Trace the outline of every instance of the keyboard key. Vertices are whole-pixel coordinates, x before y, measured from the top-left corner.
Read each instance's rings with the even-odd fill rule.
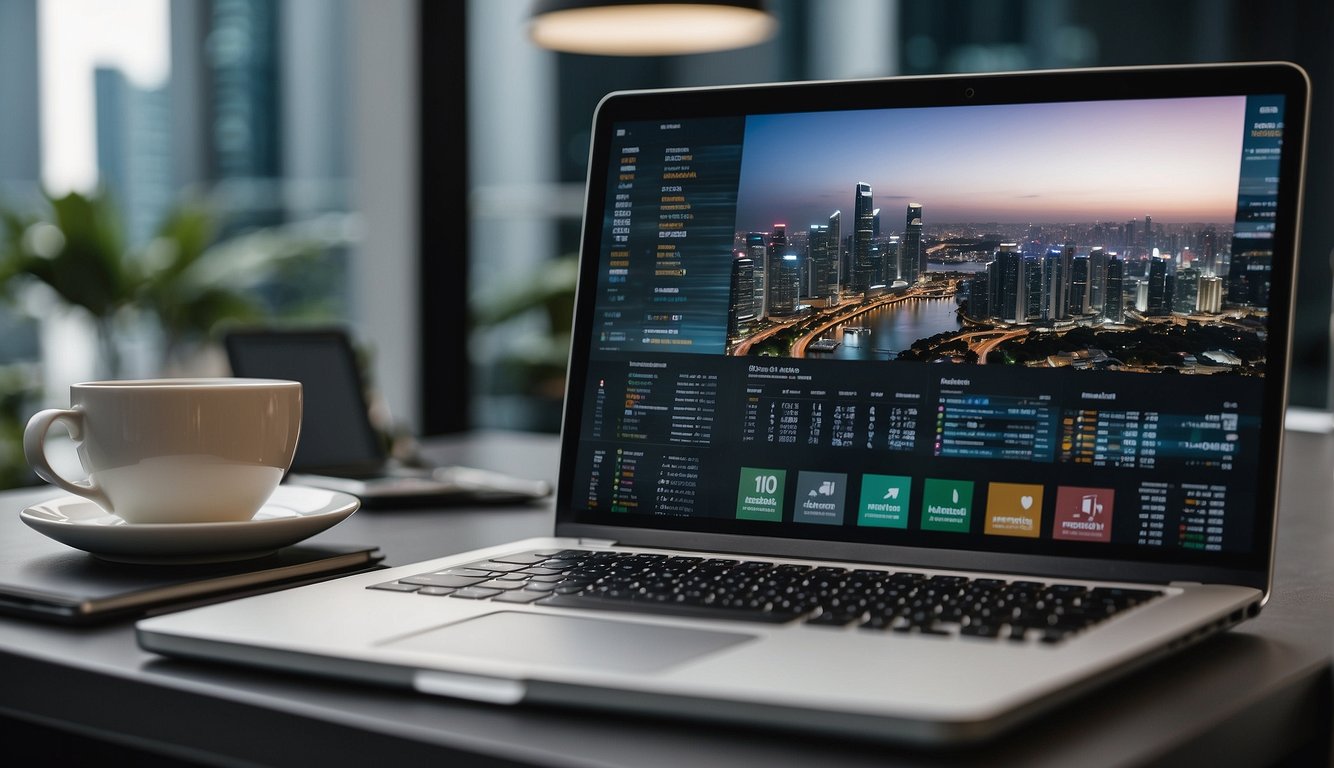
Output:
[[[416,592],[420,595],[439,596],[446,596],[452,594],[458,590],[446,587],[428,586],[427,587],[423,587]]]
[[[401,579],[401,583],[423,586],[435,586],[455,588],[469,587],[487,581],[488,577],[446,575],[431,573],[427,573]]]
[[[367,589],[401,592],[415,592],[421,589],[419,585],[405,583],[396,581],[367,586]]]
[[[542,562],[551,558],[547,555],[536,553],[517,553],[519,554],[509,555],[493,558],[494,562],[511,564],[530,565]]]
[[[1051,644],[1058,643],[1066,639],[1073,632],[1063,628],[1053,627],[1044,631],[1040,638],[1040,642],[1047,644]]]
[[[1070,595],[1087,593],[1089,591],[1087,587],[1081,585],[1067,584],[1058,584],[1051,585],[1048,589],[1053,593]]]
[[[520,589],[524,586],[524,582],[514,581],[508,581],[499,579],[479,583],[476,587],[482,589],[495,589],[504,591]]]
[[[558,594],[572,594],[580,592],[587,588],[588,584],[592,581],[582,580],[573,582],[568,580],[557,584],[554,591]]]
[[[504,593],[502,590],[494,589],[487,589],[476,587],[468,587],[454,592],[451,597],[477,600],[491,598]]]
[[[513,603],[529,603],[544,598],[547,594],[536,592],[531,592],[524,590],[516,590],[514,591],[507,591],[492,598],[492,602]]]
[[[984,638],[994,639],[999,637],[1001,628],[998,624],[976,623],[971,623],[961,627],[959,632],[961,636]]]
[[[810,625],[823,626],[845,626],[857,619],[861,615],[835,611],[825,611],[807,620],[806,623]]]
[[[1090,591],[1090,597],[1096,600],[1110,600],[1119,604],[1123,603],[1132,605],[1137,604],[1162,595],[1160,590],[1146,590],[1119,588],[1096,588]]]
[[[539,567],[558,572],[563,572],[572,568],[578,567],[583,561],[565,560],[556,560],[548,560],[535,567]],[[531,571],[531,569],[524,569],[527,571]]]
[[[493,560],[471,563],[463,567],[496,572],[510,572],[522,570],[527,567],[527,564],[521,564],[507,563]]]

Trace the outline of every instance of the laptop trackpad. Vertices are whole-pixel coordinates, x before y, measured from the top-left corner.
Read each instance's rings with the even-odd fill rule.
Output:
[[[469,656],[513,663],[620,672],[649,672],[667,668],[699,656],[754,639],[753,635],[707,630],[660,626],[610,620],[512,612],[499,612],[434,629],[386,643],[387,647],[422,652]]]

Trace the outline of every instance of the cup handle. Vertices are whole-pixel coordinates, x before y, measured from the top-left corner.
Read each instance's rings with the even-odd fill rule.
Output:
[[[83,441],[83,412],[77,408],[67,409],[47,409],[33,415],[26,426],[23,441],[25,457],[36,474],[44,480],[66,491],[90,499],[106,510],[113,511],[110,502],[102,488],[90,478],[80,482],[70,481],[55,471],[45,453],[45,439],[49,431],[56,422],[64,422],[70,436],[77,444]]]

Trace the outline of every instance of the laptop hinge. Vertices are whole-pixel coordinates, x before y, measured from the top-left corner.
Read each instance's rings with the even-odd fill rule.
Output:
[[[617,543],[615,540],[580,537],[577,542],[580,546],[599,547],[609,547],[613,546]]]

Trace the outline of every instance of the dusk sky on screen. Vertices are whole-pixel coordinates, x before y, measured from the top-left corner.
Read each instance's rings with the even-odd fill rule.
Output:
[[[1233,222],[1236,210],[1246,101],[1242,96],[1209,98],[982,106],[753,116],[747,119],[738,204],[737,231],[766,231],[779,221],[794,231],[825,222],[832,211],[841,209],[844,235],[851,232],[854,188],[859,181],[872,185],[874,207],[881,208],[882,231],[902,231],[908,202],[923,204],[925,224],[985,222],[1050,223],[1104,221],[1119,222],[1151,215],[1155,222]]]

